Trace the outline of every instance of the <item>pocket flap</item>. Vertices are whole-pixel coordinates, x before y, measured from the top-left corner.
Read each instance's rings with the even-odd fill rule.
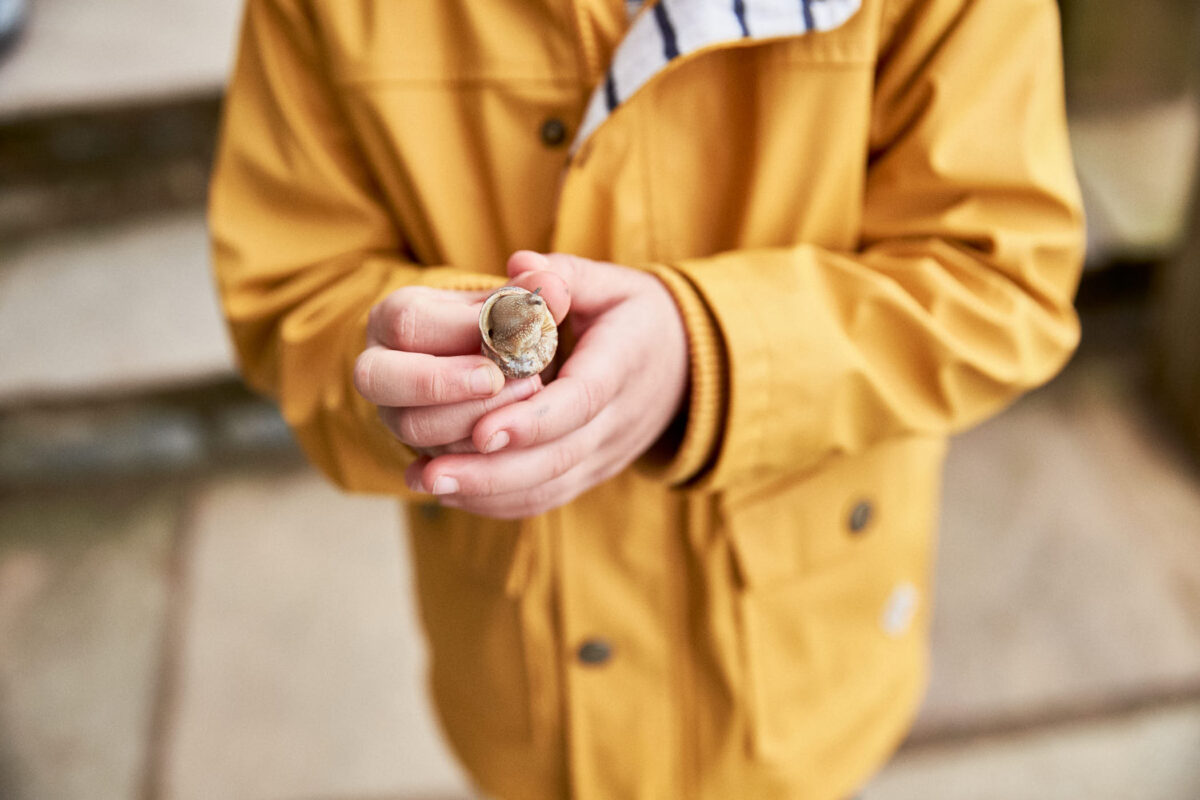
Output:
[[[833,457],[813,471],[781,481],[759,491],[727,493],[724,499],[725,519],[740,578],[745,586],[766,586],[882,548],[899,534],[932,524],[945,442],[940,438],[914,437],[886,441],[859,455]]]

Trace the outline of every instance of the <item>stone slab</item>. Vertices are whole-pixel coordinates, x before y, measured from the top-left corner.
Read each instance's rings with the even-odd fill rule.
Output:
[[[124,489],[0,497],[0,796],[10,800],[67,800],[139,797],[146,764],[168,601],[172,542],[179,506],[177,489]]]
[[[466,795],[465,783],[442,743],[425,696],[423,643],[416,623],[396,502],[389,499],[351,497],[338,493],[313,471],[304,468],[275,474],[231,474],[215,479],[197,496],[188,582],[191,600],[184,631],[186,638],[167,759],[164,797],[179,800],[218,798],[430,797]]]
[[[862,796],[863,800],[926,800],[937,799],[970,800],[1185,800],[1200,797],[1200,703],[1152,710],[1136,714],[990,738],[903,753],[872,782]]]
[[[40,238],[0,250],[0,407],[31,400],[84,398],[99,394],[156,390],[234,377],[234,361],[213,285],[203,215],[196,210],[136,220],[118,225]]]
[[[241,0],[52,0],[48,2],[33,0],[27,29],[5,59],[0,60],[0,121],[17,116],[61,112],[75,108],[138,103],[198,93],[218,93],[225,82],[232,63]]]
[[[932,682],[916,735],[991,725],[998,719],[1037,717],[1050,708],[1104,707],[1138,697],[1200,685],[1200,477],[1140,390],[1139,368],[1115,359],[1084,358],[1050,386],[953,442],[947,466],[934,618]]]
[[[131,405],[125,407],[56,411],[34,410],[11,414],[0,414],[0,489],[45,485],[69,486],[74,482],[121,477],[160,475],[169,470],[177,472],[200,465],[205,457],[207,433],[202,419],[183,410]]]

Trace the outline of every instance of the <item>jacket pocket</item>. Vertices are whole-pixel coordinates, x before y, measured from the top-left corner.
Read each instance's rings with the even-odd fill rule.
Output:
[[[931,544],[944,444],[940,439],[911,438],[882,443],[863,454],[837,458],[812,473],[751,495],[728,496],[723,514],[740,586],[737,596],[752,756],[798,769],[813,768],[828,754],[854,745],[853,739],[871,726],[871,719],[894,713],[903,692],[917,689],[925,658]]]
[[[482,520],[447,510],[425,508],[410,514],[410,539],[420,614],[429,647],[429,676],[434,703],[448,738],[468,764],[475,744],[495,737],[511,743],[529,742],[532,738],[531,689],[531,662],[526,617],[532,610],[526,596],[533,556],[532,530],[518,524]]]

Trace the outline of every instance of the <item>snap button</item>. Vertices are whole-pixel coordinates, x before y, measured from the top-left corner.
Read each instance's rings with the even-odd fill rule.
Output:
[[[557,147],[565,143],[567,136],[567,129],[565,124],[562,120],[552,117],[545,120],[541,127],[540,134],[542,142],[548,147]]]
[[[611,644],[603,639],[596,638],[587,640],[578,648],[577,657],[583,664],[594,666],[604,664],[611,658],[613,649]]]
[[[873,507],[870,501],[863,500],[855,504],[850,514],[848,521],[849,530],[853,533],[860,533],[869,525],[873,515]]]
[[[440,519],[442,515],[442,506],[435,502],[427,502],[419,504],[419,512],[422,518],[427,521],[436,521]]]
[[[893,637],[899,637],[908,631],[915,617],[919,602],[919,592],[916,586],[909,582],[902,582],[894,588],[885,603],[881,618],[881,627],[886,634]]]

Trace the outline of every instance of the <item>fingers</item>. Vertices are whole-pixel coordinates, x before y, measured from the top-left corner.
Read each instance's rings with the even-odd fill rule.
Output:
[[[590,315],[600,313],[629,296],[641,282],[657,280],[651,276],[635,269],[592,260],[568,254],[556,253],[545,255],[530,251],[518,251],[512,255],[507,263],[508,273],[513,283],[524,279],[529,272],[552,273],[559,276],[568,286],[572,306],[579,312]]]
[[[438,456],[449,454],[454,454],[477,453],[475,446],[469,439],[463,439],[449,444],[436,446],[413,448],[419,455],[434,458]]]
[[[367,348],[358,358],[354,372],[354,386],[364,398],[378,406],[422,406],[455,403],[492,396],[503,388],[505,380],[498,367],[484,356],[462,356],[438,357],[422,353],[403,352],[380,346]]]
[[[586,425],[607,405],[615,391],[613,387],[596,381],[565,375],[556,379],[529,401],[508,405],[481,418],[469,434],[481,453],[494,452],[503,446],[526,447],[555,440]]]
[[[470,449],[457,452],[473,452],[477,449],[470,441],[473,428],[482,416],[490,411],[528,398],[541,388],[541,381],[538,375],[530,378],[508,381],[502,390],[494,396],[447,405],[408,407],[384,407],[380,409],[380,418],[399,440],[413,447],[427,449],[466,440]]]
[[[491,292],[455,292],[424,287],[405,287],[392,293],[374,307],[368,316],[367,340],[370,345],[378,344],[392,349],[443,356],[477,353],[481,345],[478,323],[481,304]],[[553,272],[528,272],[509,284],[531,291],[539,288],[557,324],[561,323],[570,308],[570,294],[566,283],[561,276]]]
[[[511,447],[525,447],[554,440],[585,425],[610,403],[621,387],[623,373],[614,368],[611,350],[595,344],[610,337],[601,325],[587,331],[556,379],[527,401],[504,405],[480,418],[470,435],[481,453],[492,452],[500,449],[495,443],[502,441]]]
[[[368,342],[397,350],[441,356],[462,355],[479,352],[480,342],[478,320],[481,303],[488,293],[451,292],[420,287],[406,287],[392,293],[373,308],[368,318],[367,333]]]
[[[559,507],[573,500],[593,485],[594,481],[589,478],[590,471],[585,466],[580,466],[549,482],[527,490],[486,497],[469,497],[458,495],[439,496],[438,501],[443,505],[496,519],[522,519],[538,515]]]
[[[567,314],[571,304],[571,297],[569,288],[565,280],[557,273],[546,271],[530,271],[512,278],[508,285],[518,286],[531,292],[540,289],[540,294],[546,301],[556,324],[561,324]]]
[[[602,457],[585,459],[559,476],[540,484],[510,492],[486,496],[471,496],[463,494],[439,495],[436,500],[442,505],[497,519],[517,519],[531,517],[564,505],[594,486],[616,475],[627,464]],[[432,461],[421,459],[409,468],[406,478],[410,487],[417,491],[425,491],[420,482],[422,473]]]
[[[491,496],[532,489],[564,474],[586,460],[601,444],[600,426],[589,426],[552,442],[529,449],[514,449],[487,455],[444,455],[429,462],[410,476],[410,485],[438,495]]]
[[[549,261],[546,255],[534,251],[520,250],[513,253],[509,258],[506,265],[506,272],[512,280],[526,273],[540,271],[545,271],[549,269]]]

